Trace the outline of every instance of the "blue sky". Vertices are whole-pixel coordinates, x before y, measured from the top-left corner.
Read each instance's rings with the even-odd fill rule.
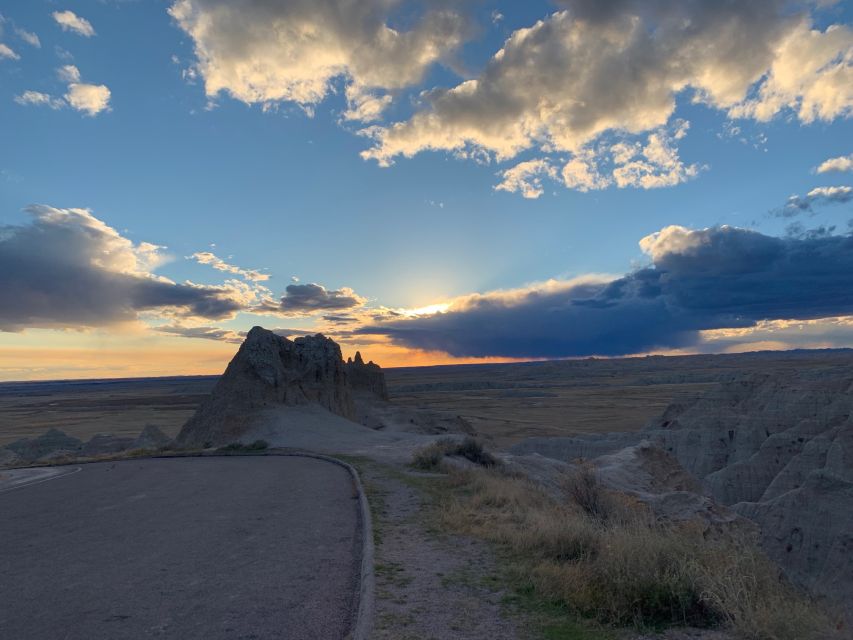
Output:
[[[372,348],[394,364],[486,357],[565,357],[589,351],[467,349],[456,339],[409,339],[409,329],[378,330],[387,322],[432,332],[431,316],[405,311],[439,303],[463,322],[470,295],[506,290],[536,291],[537,283],[603,273],[614,279],[654,262],[638,241],[673,224],[695,231],[728,225],[788,240],[820,226],[835,225],[832,235],[846,234],[853,207],[846,192],[815,196],[809,210],[784,206],[820,187],[847,187],[853,180],[850,170],[815,172],[821,162],[853,153],[850,83],[853,46],[850,3],[765,4],[766,17],[708,2],[621,2],[599,16],[589,2],[364,3],[350,30],[347,2],[235,2],[245,22],[234,27],[217,0],[34,2],[3,7],[0,60],[0,223],[9,237],[34,224],[55,224],[58,215],[24,210],[35,203],[63,211],[83,208],[129,242],[133,254],[143,242],[164,247],[156,264],[135,267],[134,276],[216,287],[241,278],[186,257],[208,251],[234,267],[262,270],[264,291],[224,312],[202,315],[170,304],[127,302],[101,322],[74,315],[11,312],[1,321],[0,346],[24,350],[36,344],[108,351],[131,338],[155,349],[215,348],[212,369],[230,348],[208,338],[235,339],[253,324],[338,334],[346,349]],[[635,65],[644,85],[633,86],[594,57],[579,65],[580,51],[564,51],[569,35],[598,42],[634,15],[672,59],[631,57],[631,49],[599,52],[615,70]],[[517,47],[533,78],[523,97],[502,94],[510,62],[489,70],[491,56],[530,27],[542,43]],[[761,87],[808,56],[827,58],[813,73],[803,64],[796,91],[761,97]],[[628,175],[626,187],[609,175],[619,144],[647,167],[651,188]],[[50,350],[38,353],[38,372],[16,362],[0,362],[0,378],[76,375],[51,364]],[[388,98],[378,119],[346,120],[348,87],[362,96]],[[564,178],[564,166],[575,157],[601,171],[606,183],[595,186]],[[269,46],[269,24],[280,32],[307,24],[320,31],[315,40]],[[287,286],[322,285],[322,299],[301,307],[279,302]],[[414,37],[400,51],[369,51],[378,28]],[[649,166],[642,152],[652,135],[663,141],[673,164]],[[761,42],[765,58],[734,89],[724,85],[760,54],[736,49]],[[643,351],[714,349],[695,340],[643,344]],[[849,338],[809,328],[810,346],[844,346]],[[595,106],[598,130],[577,124],[571,103]],[[722,46],[734,23],[732,51],[696,54],[701,37]],[[787,337],[745,336],[735,343],[796,347]],[[528,161],[542,164],[513,187],[505,172]],[[474,81],[485,96],[468,99],[443,91]],[[72,84],[96,88],[77,104],[70,98]],[[749,322],[815,320],[805,311],[790,319],[769,315]],[[343,325],[322,319],[330,309],[353,315]],[[672,25],[684,12],[697,29],[685,33]],[[732,329],[718,320],[697,325],[702,332]],[[337,12],[344,26],[330,27],[324,11]],[[508,146],[524,122],[523,148]],[[329,54],[334,68],[311,71]],[[849,315],[843,305],[830,310],[833,319]],[[554,87],[573,74],[580,78],[558,91]],[[440,331],[455,331],[443,312]],[[202,32],[202,18],[213,20],[214,30]],[[198,339],[199,328],[223,330]],[[309,88],[305,77],[328,76]],[[105,355],[104,375],[117,371]],[[372,148],[381,162],[359,156]],[[78,217],[61,224],[94,225]],[[266,77],[249,77],[253,63]],[[174,333],[152,332],[158,326],[172,326]],[[811,117],[801,109],[806,100],[814,107]],[[669,93],[674,107],[660,107]],[[39,92],[41,105],[25,92]]]

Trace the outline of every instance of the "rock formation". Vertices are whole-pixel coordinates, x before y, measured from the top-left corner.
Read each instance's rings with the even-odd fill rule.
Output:
[[[381,400],[388,401],[389,396],[384,375],[380,367],[371,361],[365,364],[359,351],[357,351],[354,358],[348,358],[345,368],[350,385],[353,391],[358,392],[365,392]]]
[[[131,449],[157,450],[168,446],[173,441],[164,432],[155,425],[151,424],[147,424],[131,445]]]
[[[58,451],[69,452],[79,452],[83,445],[81,440],[67,435],[58,429],[51,429],[36,438],[25,438],[9,444],[5,448],[14,453],[22,461],[33,461]]]
[[[847,364],[819,372],[804,370],[794,374],[751,374],[721,385],[716,389],[691,400],[674,403],[640,432],[615,434],[590,438],[537,438],[524,441],[512,450],[519,455],[540,454],[568,462],[580,457],[598,457],[597,466],[609,457],[617,459],[642,439],[671,454],[683,468],[701,480],[705,491],[721,504],[759,524],[764,550],[783,567],[790,579],[813,592],[844,604],[853,617],[853,418],[853,366]],[[631,476],[633,470],[622,464],[620,468]]]
[[[253,327],[212,392],[182,429],[177,439],[179,444],[190,446],[218,445],[238,440],[250,427],[254,411],[273,407],[316,404],[339,416],[352,420],[357,418],[353,397],[354,391],[368,393],[387,399],[384,377],[378,365],[363,362],[359,354],[354,362],[344,363],[339,346],[332,340],[321,335],[301,337],[291,341],[260,327]]]

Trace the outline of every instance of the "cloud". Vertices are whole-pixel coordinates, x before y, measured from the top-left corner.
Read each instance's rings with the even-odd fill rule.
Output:
[[[791,196],[783,207],[770,213],[778,217],[788,218],[803,214],[815,214],[814,207],[832,204],[843,204],[853,200],[853,187],[847,186],[832,186],[828,187],[818,187],[811,190],[804,196],[795,195]]]
[[[214,340],[237,344],[241,343],[245,337],[246,333],[223,328],[204,326],[185,326],[184,325],[164,325],[153,327],[154,331],[174,336],[190,338]]]
[[[5,59],[19,60],[20,56],[6,44],[0,43],[0,60]]]
[[[334,91],[333,82],[342,78],[348,83],[346,94],[349,104],[345,119],[375,119],[390,102],[388,93],[419,83],[429,67],[443,59],[461,43],[466,31],[466,21],[457,13],[444,9],[428,10],[419,15],[406,11],[405,20],[408,30],[393,28],[389,24],[400,4],[390,0],[295,0],[288,2],[265,0],[227,2],[223,0],[176,0],[168,12],[194,42],[198,70],[204,79],[206,94],[212,98],[223,92],[249,104],[271,105],[283,102],[295,103],[308,110]]]
[[[217,270],[238,275],[252,282],[259,282],[268,280],[271,276],[260,272],[260,271],[252,269],[244,269],[235,265],[226,262],[211,252],[197,252],[188,257],[202,264],[208,265]]]
[[[363,155],[386,163],[399,155],[408,157],[426,149],[455,150],[471,145],[485,149],[501,160],[512,158],[522,150],[545,145],[559,151],[574,151],[606,131],[617,129],[637,134],[666,125],[675,108],[675,95],[691,87],[699,100],[719,108],[730,108],[743,99],[749,87],[772,65],[777,42],[797,24],[780,13],[781,2],[741,3],[655,1],[604,3],[604,10],[591,9],[591,2],[569,2],[569,7],[512,34],[477,78],[465,81],[451,89],[430,92],[426,105],[410,119],[376,132],[377,144]]]
[[[63,11],[56,11],[51,14],[53,18],[62,29],[64,31],[70,31],[85,37],[91,37],[95,35],[95,31],[90,22],[83,18],[78,16],[73,12],[68,9]]]
[[[853,154],[845,156],[841,156],[828,159],[821,163],[814,171],[819,174],[835,171],[853,171]]]
[[[81,76],[79,69],[74,65],[65,65],[57,69],[57,77],[64,82],[69,83],[73,83],[80,82]]]
[[[651,265],[618,278],[589,277],[566,281],[555,281],[516,290],[466,296],[453,300],[443,313],[379,322],[357,330],[360,334],[386,335],[396,344],[412,348],[443,351],[455,356],[550,357],[635,354],[661,349],[694,347],[701,342],[703,330],[748,328],[766,320],[808,320],[853,314],[853,237],[829,235],[800,239],[771,237],[749,230],[725,226],[696,230],[671,225],[640,240],[641,249],[650,257]]]
[[[784,110],[792,110],[804,124],[819,120],[828,121],[840,117],[848,117],[853,111],[853,31],[845,25],[831,25],[824,31],[815,30],[806,22],[801,22],[778,44],[768,76],[761,84],[755,97],[747,100],[731,109],[730,114],[734,117],[749,117],[765,123]]]
[[[17,331],[32,327],[55,328],[99,327],[136,320],[142,312],[155,312],[174,317],[223,319],[231,317],[246,304],[241,292],[231,285],[207,286],[190,283],[177,284],[152,272],[167,259],[160,246],[149,243],[133,243],[85,209],[65,209],[33,204],[25,210],[33,218],[29,224],[0,226],[0,331]]]
[[[109,88],[104,85],[95,85],[81,82],[81,73],[75,65],[65,65],[57,69],[57,77],[62,81],[68,83],[65,95],[61,98],[54,97],[46,93],[28,90],[14,98],[17,103],[21,105],[48,106],[53,109],[58,109],[68,106],[89,116],[94,116],[104,111],[109,111],[111,94]]]
[[[522,162],[509,169],[505,170],[500,173],[502,180],[499,184],[495,186],[495,190],[511,192],[520,192],[524,198],[533,199],[539,198],[544,191],[542,184],[542,177],[557,179],[557,170],[545,159],[536,159]]]
[[[609,141],[583,147],[571,155],[558,172],[553,160],[542,158],[522,162],[498,174],[504,179],[494,189],[520,193],[524,198],[538,198],[543,192],[542,180],[546,178],[556,181],[561,179],[565,187],[583,192],[604,189],[611,186],[650,189],[677,185],[696,176],[700,170],[697,164],[684,165],[674,144],[686,135],[690,123],[677,119],[672,131],[664,127],[658,129],[646,136],[644,143],[625,136],[617,142]]]
[[[656,132],[668,124],[676,109],[676,97],[684,96],[734,117],[766,120],[787,109],[805,122],[848,116],[853,103],[851,68],[853,41],[848,27],[834,25],[821,32],[813,29],[804,3],[802,13],[790,12],[790,4],[779,0],[763,2],[679,2],[672,0],[601,2],[590,0],[562,1],[566,7],[526,28],[515,30],[478,76],[448,89],[435,89],[424,94],[422,103],[409,119],[363,130],[374,144],[361,155],[386,167],[399,157],[410,157],[425,151],[446,151],[462,157],[490,157],[502,163],[532,149],[553,159],[561,153],[573,154],[563,173],[568,188],[591,189],[613,184],[646,188],[676,185],[693,176],[699,167],[681,165],[675,149]],[[601,179],[589,159],[598,157],[589,148],[607,134],[638,135],[653,131],[644,150],[636,149],[637,157],[608,178]],[[654,156],[655,162],[643,156],[645,150]]]
[[[110,104],[111,93],[108,87],[104,85],[96,85],[76,82],[70,84],[64,97],[68,104],[74,109],[85,113],[90,116],[94,116],[102,112],[110,109]]]
[[[15,34],[25,42],[30,45],[37,48],[41,48],[41,43],[39,38],[37,34],[27,31],[21,28],[15,28]]]
[[[276,313],[282,315],[309,315],[316,312],[339,311],[357,308],[365,304],[367,300],[357,294],[350,288],[346,287],[336,290],[328,290],[321,285],[313,283],[307,284],[292,284],[287,286],[285,295],[281,298],[279,303],[268,301],[256,310],[263,313]]]
[[[38,106],[47,106],[53,109],[59,109],[67,105],[63,100],[54,98],[48,94],[41,92],[28,90],[14,98],[15,102],[23,106],[33,105]]]

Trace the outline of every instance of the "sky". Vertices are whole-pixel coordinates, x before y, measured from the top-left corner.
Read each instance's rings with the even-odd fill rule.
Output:
[[[359,350],[384,366],[631,355],[853,346],[853,2],[674,0],[560,0],[536,2],[349,0],[31,0],[2,4],[0,16],[0,380],[111,377],[219,373],[248,329],[259,324],[291,337],[321,332],[338,340],[346,357]]]

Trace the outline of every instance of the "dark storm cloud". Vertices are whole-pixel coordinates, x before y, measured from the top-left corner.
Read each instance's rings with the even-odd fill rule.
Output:
[[[320,284],[311,283],[309,284],[292,284],[286,287],[286,293],[281,299],[280,304],[277,308],[266,310],[283,312],[287,314],[298,315],[322,311],[338,311],[356,308],[361,306],[367,301],[349,288],[345,287],[338,290],[328,290]]]
[[[136,319],[140,312],[163,309],[169,314],[219,319],[233,315],[242,306],[232,290],[225,288],[179,284],[151,275],[150,270],[164,259],[158,246],[143,243],[135,245],[84,209],[60,209],[36,204],[26,210],[33,218],[31,224],[0,226],[0,331],[16,331],[31,327],[96,327]]]
[[[765,319],[808,319],[853,314],[853,236],[831,236],[775,238],[744,229],[723,227],[694,231],[679,227],[669,227],[640,241],[643,248],[652,259],[652,265],[609,282],[586,280],[545,285],[525,290],[471,296],[456,300],[445,313],[379,323],[360,329],[361,333],[386,335],[397,344],[415,348],[445,351],[455,356],[554,357],[633,354],[655,349],[688,347],[697,344],[700,330],[747,327]]]

